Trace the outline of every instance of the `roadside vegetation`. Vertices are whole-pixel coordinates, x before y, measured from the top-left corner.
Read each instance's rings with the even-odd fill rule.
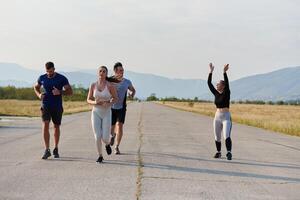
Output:
[[[21,116],[32,117],[36,117],[41,115],[40,106],[41,108],[41,102],[37,100],[15,100],[12,99],[8,100],[0,100],[0,116]],[[64,102],[64,114],[69,114],[87,111],[91,110],[91,107],[84,101],[68,101]]]
[[[273,105],[251,104],[242,103],[244,104],[235,103],[231,105],[230,109],[233,121],[238,123],[261,128],[290,135],[300,136],[300,106],[288,105]],[[174,108],[182,110],[201,114],[213,117],[216,110],[215,105],[211,102],[183,102],[161,101],[157,101],[158,103]]]
[[[232,119],[235,122],[268,130],[296,136],[300,136],[300,100],[282,101],[262,101],[258,100],[254,101],[246,100],[244,101],[232,101],[230,108]],[[216,109],[215,104],[211,101],[201,100],[196,97],[193,99],[186,99],[182,98],[180,99],[175,97],[159,98],[156,97],[155,93],[152,93],[147,99],[147,101],[153,101],[160,104],[185,111],[197,113],[209,116],[214,117]]]
[[[40,111],[41,103],[35,94],[33,88],[17,88],[13,86],[9,86],[5,87],[0,87],[0,116],[18,116],[35,117],[41,115]],[[86,103],[87,93],[88,93],[88,89],[82,87],[78,87],[72,86],[73,92],[73,96],[63,96],[64,101],[63,102],[64,110],[64,114],[71,114],[81,112],[89,111],[92,107]],[[132,99],[128,98],[129,102],[138,99]]]

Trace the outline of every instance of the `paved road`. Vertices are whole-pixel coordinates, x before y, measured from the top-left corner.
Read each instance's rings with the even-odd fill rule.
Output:
[[[215,150],[212,132],[212,118],[173,109],[150,103],[131,103],[128,107],[124,139],[121,148],[123,155],[105,156],[105,163],[100,165],[95,163],[97,155],[90,123],[90,113],[81,113],[64,117],[62,128],[62,138],[60,148],[61,159],[40,160],[43,150],[43,146],[41,134],[41,124],[39,119],[23,119],[10,122],[0,122],[0,199],[86,199],[147,199],[151,200],[198,199],[289,199],[300,199],[300,138],[282,135],[243,125],[234,124],[232,133],[233,137],[233,161],[228,161],[224,158],[217,160],[212,158]]]

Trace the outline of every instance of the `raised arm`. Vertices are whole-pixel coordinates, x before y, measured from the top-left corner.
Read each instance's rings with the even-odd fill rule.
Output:
[[[211,92],[215,95],[217,92],[217,91],[214,87],[212,83],[212,75],[214,68],[214,67],[212,63],[209,64],[210,69],[210,73],[209,74],[207,84],[208,82],[208,86]]]
[[[224,65],[224,69],[223,74],[224,72],[224,78],[225,90],[229,90],[229,81],[227,75],[227,73],[225,72],[227,72],[229,68],[229,64],[225,64],[227,65]]]

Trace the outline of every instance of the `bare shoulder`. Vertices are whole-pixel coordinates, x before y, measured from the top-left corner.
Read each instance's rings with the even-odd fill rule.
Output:
[[[91,82],[90,89],[94,89],[96,85],[96,82],[93,82],[92,84]]]

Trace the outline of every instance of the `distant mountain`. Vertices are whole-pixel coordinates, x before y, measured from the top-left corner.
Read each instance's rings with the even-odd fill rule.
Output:
[[[300,99],[300,67],[291,67],[264,74],[254,75],[230,82],[231,94],[231,100],[262,100],[266,101],[291,100]],[[170,79],[165,77],[149,74],[130,72],[132,71],[126,71],[125,76],[132,81],[137,91],[137,97],[142,98],[148,97],[151,93],[155,93],[157,97],[165,97],[192,98],[197,97],[200,99],[206,99],[211,100],[213,97],[208,89],[206,80],[188,79]],[[0,68],[3,73],[0,74],[0,86],[10,85],[14,85],[17,87],[25,87],[32,86],[40,74],[45,73],[27,69],[19,65],[10,63],[0,63]],[[71,72],[60,72],[68,77],[70,83],[87,88],[93,82],[97,80],[96,69],[90,69]]]
[[[151,93],[155,93],[159,97],[167,97],[174,96],[182,98],[193,98],[197,95],[201,95],[201,91],[207,90],[206,81],[202,80],[191,80],[171,79],[159,76],[149,74],[137,73],[129,71],[126,71],[125,77],[132,81],[137,91],[137,96],[141,98],[147,98]],[[87,87],[93,82],[97,79],[96,70],[84,70],[76,72],[68,72],[64,73],[68,78],[72,84],[79,85]]]
[[[1,71],[0,76],[0,80],[2,81],[11,80],[22,81],[30,83],[34,82],[33,80],[37,79],[38,75],[40,72],[33,70],[25,68],[17,64],[11,63],[0,63],[0,69]],[[16,85],[17,87],[17,84]]]
[[[264,74],[256,75],[247,77],[231,82],[232,98],[235,99],[263,100],[285,100],[300,99],[300,67],[289,67],[291,68],[286,68],[272,72]]]

